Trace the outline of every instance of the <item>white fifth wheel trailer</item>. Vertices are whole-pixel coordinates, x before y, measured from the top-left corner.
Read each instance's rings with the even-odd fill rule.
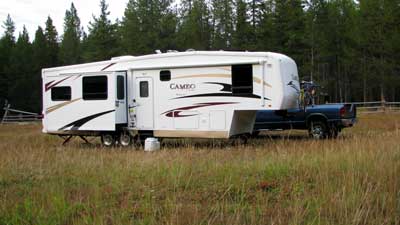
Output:
[[[123,145],[128,145],[134,136],[222,138],[228,138],[252,132],[257,110],[272,109],[276,110],[294,108],[298,105],[299,85],[297,67],[294,61],[285,55],[267,52],[192,51],[157,54],[134,57],[130,56],[117,57],[107,61],[44,69],[42,70],[43,88],[43,132],[48,134],[85,136],[90,135],[101,136],[103,144],[112,146],[116,141]]]

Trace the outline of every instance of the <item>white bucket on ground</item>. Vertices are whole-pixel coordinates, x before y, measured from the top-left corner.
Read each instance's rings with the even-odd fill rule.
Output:
[[[160,143],[157,138],[149,137],[151,138],[146,138],[145,143],[144,150],[147,151],[155,151],[160,149]]]

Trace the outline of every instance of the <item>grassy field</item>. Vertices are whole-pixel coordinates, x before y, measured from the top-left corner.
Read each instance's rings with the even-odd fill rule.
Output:
[[[271,136],[265,133],[263,138],[253,139],[246,145],[233,145],[226,141],[201,141],[194,143],[188,140],[167,143],[160,151],[151,153],[117,148],[105,149],[96,144],[91,146],[76,141],[62,148],[60,138],[41,134],[40,125],[0,125],[0,224],[400,224],[400,114],[375,114],[361,117],[355,127],[344,131],[338,140],[310,141],[305,132],[282,132]]]

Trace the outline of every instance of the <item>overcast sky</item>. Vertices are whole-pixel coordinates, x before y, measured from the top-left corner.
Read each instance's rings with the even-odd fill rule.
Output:
[[[71,2],[74,2],[75,7],[77,8],[78,14],[81,20],[81,24],[87,32],[87,25],[92,19],[92,15],[100,15],[100,0],[77,0],[73,1],[69,0],[0,0],[0,21],[2,26],[8,15],[9,13],[16,25],[16,31],[15,36],[17,37],[19,32],[21,31],[24,23],[29,32],[30,40],[32,41],[38,26],[45,27],[45,23],[48,15],[52,18],[59,34],[59,35],[63,33],[63,20],[65,15],[65,11],[70,8]],[[122,18],[128,0],[109,0],[105,2],[109,4],[110,18],[113,22],[117,18]],[[3,26],[0,29],[0,36],[2,36],[4,31]]]

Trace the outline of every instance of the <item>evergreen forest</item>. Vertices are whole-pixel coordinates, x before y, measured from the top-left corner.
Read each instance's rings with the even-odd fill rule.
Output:
[[[294,59],[297,63],[301,80],[312,80],[322,86],[322,91],[330,102],[379,101],[400,101],[400,0],[204,0],[182,0],[178,3],[171,0],[129,0],[122,16],[114,22],[110,20],[108,5],[105,0],[100,0],[98,10],[100,14],[93,17],[86,30],[81,24],[78,12],[73,3],[65,13],[63,31],[57,30],[51,17],[43,18],[43,26],[39,26],[31,38],[26,28],[16,36],[15,31],[15,24],[10,14],[2,23],[5,32],[0,35],[0,105],[7,99],[13,108],[35,112],[41,112],[41,69],[58,66],[105,60],[115,56],[152,54],[157,50],[164,52],[171,50],[185,51],[189,49],[201,50],[250,51],[267,51],[283,53]]]

